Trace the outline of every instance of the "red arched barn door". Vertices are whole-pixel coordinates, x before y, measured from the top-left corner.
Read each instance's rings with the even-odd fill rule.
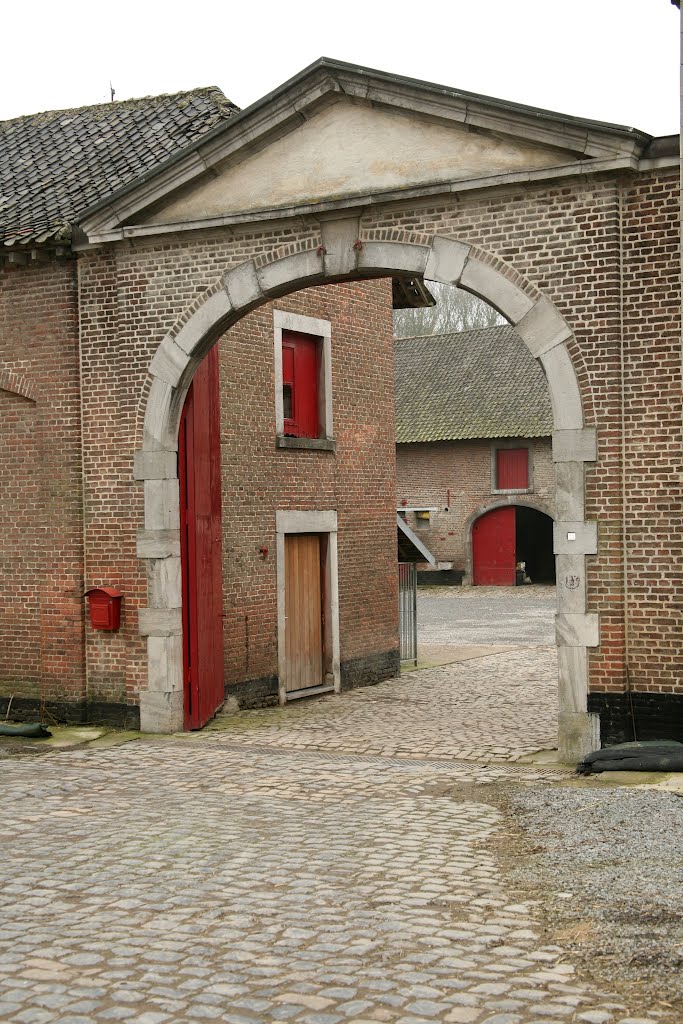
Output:
[[[515,585],[516,545],[516,519],[514,506],[506,506],[486,512],[474,522],[472,533],[473,580],[474,585]]]
[[[199,367],[188,392],[181,417],[179,435],[179,471],[183,620],[184,698],[184,723],[186,729],[202,728],[224,701],[222,586],[220,407],[218,349],[216,345]]]

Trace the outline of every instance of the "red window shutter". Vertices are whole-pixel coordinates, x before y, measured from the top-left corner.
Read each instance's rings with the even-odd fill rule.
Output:
[[[528,449],[523,447],[518,449],[497,449],[496,454],[496,489],[500,490],[517,489],[527,489],[529,485],[528,458]]]
[[[318,392],[319,366],[319,340],[313,336],[289,331],[283,331],[283,347],[282,354],[283,380],[284,432],[289,435],[315,438],[319,436],[319,396]]]

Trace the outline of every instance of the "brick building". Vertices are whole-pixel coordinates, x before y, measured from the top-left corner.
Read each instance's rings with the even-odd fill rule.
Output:
[[[183,602],[180,553],[179,428],[192,378],[218,339],[257,309],[304,289],[387,277],[418,289],[423,278],[461,286],[499,309],[543,368],[552,404],[561,749],[569,757],[628,731],[633,706],[639,735],[680,732],[683,720],[680,499],[680,336],[678,139],[655,139],[641,131],[562,115],[322,59],[245,111],[192,94],[156,133],[132,103],[111,158],[104,159],[105,122],[129,107],[112,103],[92,116],[83,135],[81,118],[62,114],[32,119],[38,133],[21,143],[21,118],[1,129],[3,258],[0,304],[4,463],[3,538],[23,545],[21,557],[3,554],[3,689],[29,701],[41,697],[79,714],[139,718],[147,730],[177,729],[183,722]],[[83,618],[82,590],[99,585],[118,587],[125,595],[119,632],[93,631]],[[374,413],[347,440],[359,446],[366,431],[384,432],[384,394],[372,378]],[[285,517],[258,546],[277,549],[296,523]],[[377,443],[359,479],[383,472],[382,443]],[[352,411],[368,405],[350,382],[346,400]],[[343,373],[347,355],[339,349],[331,372]],[[259,681],[273,671],[264,664],[246,674]],[[316,520],[319,532],[332,531],[333,516]],[[59,138],[67,133],[67,151],[58,162]],[[331,499],[329,508],[284,511],[338,512]]]
[[[395,344],[395,377],[397,432],[397,507],[436,557],[449,579],[463,578],[465,583],[498,584],[515,582],[515,564],[524,560],[528,575],[537,583],[554,581],[552,522],[555,516],[554,475],[552,456],[552,410],[546,380],[538,363],[512,328],[504,326],[457,333],[398,339]],[[477,536],[477,529],[495,529],[497,543],[495,556]]]

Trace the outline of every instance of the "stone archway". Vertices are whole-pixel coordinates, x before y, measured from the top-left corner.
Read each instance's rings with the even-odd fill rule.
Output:
[[[148,642],[148,688],[140,694],[141,729],[165,733],[182,728],[183,708],[180,539],[178,526],[177,435],[184,398],[197,366],[222,334],[247,313],[273,298],[314,285],[381,276],[414,276],[464,288],[492,305],[512,324],[535,358],[541,362],[548,384],[554,416],[553,457],[556,467],[556,520],[554,533],[558,586],[557,626],[560,752],[566,760],[574,760],[598,745],[597,717],[587,712],[588,673],[587,649],[599,643],[598,615],[586,612],[585,556],[597,552],[597,524],[584,521],[584,463],[596,460],[595,430],[585,427],[578,380],[566,345],[573,333],[554,305],[499,260],[450,237],[434,236],[428,244],[393,241],[359,241],[357,219],[322,222],[322,245],[260,265],[251,260],[232,269],[189,310],[184,322],[162,340],[149,366],[150,383],[145,410],[142,449],[135,454],[135,476],[145,484],[145,527],[138,539],[138,556],[147,562],[148,607],[139,612],[139,629]]]

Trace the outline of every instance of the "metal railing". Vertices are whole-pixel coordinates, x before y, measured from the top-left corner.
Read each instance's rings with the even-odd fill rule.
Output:
[[[406,562],[399,562],[399,622],[400,644],[400,656],[402,664],[417,664],[417,616],[416,612],[417,578],[416,567],[414,563]]]

